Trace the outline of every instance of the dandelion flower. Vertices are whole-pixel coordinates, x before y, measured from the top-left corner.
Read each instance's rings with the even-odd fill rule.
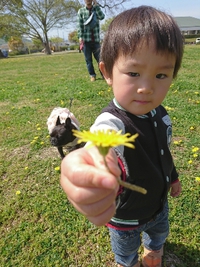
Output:
[[[108,152],[111,147],[115,147],[121,145],[123,145],[132,148],[136,148],[133,144],[138,135],[139,134],[132,135],[132,137],[129,133],[122,135],[121,136],[121,131],[115,132],[117,131],[111,130],[107,130],[105,131],[101,130],[93,132],[93,133],[89,131],[85,131],[81,132],[76,130],[73,130],[74,135],[79,138],[78,143],[87,142],[91,142],[91,145],[96,146],[98,149],[101,155],[105,156]]]
[[[60,171],[60,166],[56,166],[58,167],[55,167],[55,171]]]
[[[27,166],[23,169],[28,170],[28,166]]]
[[[199,149],[198,147],[193,147],[192,150],[192,152],[196,152],[200,150]]]
[[[195,177],[195,180],[198,182],[200,182],[200,177]]]
[[[197,152],[196,154],[195,152],[193,155],[194,158],[197,158],[198,156]]]
[[[178,145],[180,143],[177,141],[172,142],[176,145]]]
[[[194,161],[190,160],[189,159],[188,164],[192,164],[193,162]]]
[[[16,190],[16,195],[20,195],[21,193],[22,192],[18,190],[17,192]]]
[[[81,132],[76,130],[73,130],[74,135],[79,138],[78,143],[85,142],[90,142],[92,146],[96,146],[98,148],[99,152],[103,157],[104,162],[106,167],[107,167],[108,171],[110,171],[106,161],[106,156],[110,148],[122,145],[132,148],[136,148],[133,144],[138,135],[139,134],[132,135],[131,137],[131,134],[127,133],[123,135],[121,134],[122,130],[117,132],[113,130],[101,130],[93,132],[93,133],[89,131],[85,131]],[[132,190],[145,194],[148,192],[143,188],[123,181],[119,178],[117,178],[118,183],[123,186]]]

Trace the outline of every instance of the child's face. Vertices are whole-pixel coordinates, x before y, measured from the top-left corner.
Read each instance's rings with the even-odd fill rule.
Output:
[[[162,53],[156,53],[153,45],[143,45],[140,50],[136,52],[132,55],[125,56],[119,56],[113,67],[112,77],[107,77],[105,73],[105,69],[100,66],[104,73],[107,83],[112,86],[115,98],[120,105],[126,110],[131,113],[135,115],[143,115],[147,113],[161,104],[165,97],[172,82],[175,63],[175,56],[167,54]]]

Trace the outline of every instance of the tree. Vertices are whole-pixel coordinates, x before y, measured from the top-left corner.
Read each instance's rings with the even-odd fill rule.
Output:
[[[54,28],[61,28],[64,26],[76,21],[78,9],[83,5],[83,1],[79,0],[69,1],[71,0],[1,0],[2,10],[0,7],[0,23],[1,21],[1,14],[7,19],[6,23],[4,26],[4,33],[6,28],[8,33],[10,29],[10,37],[13,33],[18,32],[19,36],[23,35],[38,39],[42,42],[45,48],[46,54],[51,54],[51,50],[49,46],[49,42],[48,35],[49,31]],[[99,0],[98,3],[106,12],[113,12],[124,6],[122,4],[131,0],[117,0],[113,1],[105,0]],[[1,26],[0,28],[0,36],[1,34]]]
[[[106,12],[113,14],[117,11],[122,10],[120,9],[124,8],[123,4],[132,1],[130,0],[117,0],[113,1],[107,0],[100,0],[98,1],[97,1],[100,7],[104,9],[105,9]]]
[[[16,23],[12,26],[16,29],[19,29],[19,33],[33,38],[39,39],[43,44],[45,48],[45,52],[48,54],[51,54],[51,50],[49,46],[48,32],[55,27],[61,27],[65,24],[71,22],[76,15],[77,11],[80,7],[79,1],[59,0],[21,0],[23,5],[13,5],[9,6],[9,15],[10,15],[16,18]],[[20,25],[24,26],[22,29]]]
[[[78,44],[79,42],[78,34],[77,30],[72,31],[74,32],[69,33],[68,38],[69,41],[73,43]]]
[[[11,37],[9,40],[8,44],[10,49],[14,51],[20,51],[24,48],[24,44],[21,38],[17,37]]]
[[[17,6],[21,6],[22,4],[21,0],[0,0],[0,36],[7,40],[13,35],[14,36],[21,36],[19,31],[19,27],[23,29],[23,25],[17,25],[20,26],[16,29],[15,25],[17,22],[17,18],[9,12],[9,8],[14,8]]]
[[[50,43],[51,50],[55,52],[55,51],[59,51],[60,49],[60,43],[63,43],[64,42],[63,38],[56,36],[58,37],[53,37],[50,39],[51,45]]]
[[[106,33],[111,22],[114,18],[114,17],[110,18],[109,17],[106,21],[105,19],[105,22],[101,24],[101,34],[104,35],[106,34],[104,33]]]
[[[33,44],[37,49],[37,50],[41,49],[42,46],[43,48],[43,43],[41,42],[42,41],[37,38],[32,38],[32,42]]]

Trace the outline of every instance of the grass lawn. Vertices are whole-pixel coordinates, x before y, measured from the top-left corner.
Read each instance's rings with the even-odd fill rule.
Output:
[[[114,261],[109,242],[108,230],[104,227],[98,228],[91,224],[70,205],[59,184],[59,173],[60,159],[56,148],[50,146],[46,121],[52,109],[56,106],[69,107],[70,98],[73,98],[72,111],[81,123],[81,129],[88,130],[90,126],[103,107],[113,98],[112,91],[100,77],[99,72],[95,83],[91,83],[87,73],[83,55],[76,52],[72,53],[55,54],[51,56],[24,56],[0,60],[0,144],[0,175],[1,179],[0,188],[0,266],[5,267],[97,267],[114,266]],[[170,198],[170,217],[171,231],[165,247],[164,267],[195,267],[200,266],[200,207],[199,203],[200,175],[200,46],[186,46],[182,68],[178,77],[174,82],[164,103],[172,119],[174,136],[171,147],[183,187],[182,195],[175,199]]]

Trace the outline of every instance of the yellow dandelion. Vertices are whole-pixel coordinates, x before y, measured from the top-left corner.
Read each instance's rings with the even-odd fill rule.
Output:
[[[178,145],[180,143],[177,141],[172,142],[176,145]]]
[[[193,162],[194,161],[190,160],[189,159],[188,164],[192,164]]]
[[[168,111],[173,111],[174,109],[174,108],[167,106],[165,106],[165,109]]]
[[[58,167],[55,167],[55,171],[60,171],[60,166],[56,166]]]
[[[200,150],[199,149],[198,147],[193,147],[192,150],[192,152],[196,152]]]
[[[192,126],[191,125],[190,130],[194,130],[194,127]]]
[[[106,161],[106,156],[110,148],[122,145],[132,148],[136,148],[133,144],[138,135],[139,134],[132,135],[132,137],[130,133],[127,133],[123,135],[121,134],[122,130],[117,132],[113,130],[101,130],[93,132],[93,133],[89,131],[85,131],[81,132],[76,130],[73,130],[74,135],[79,138],[78,143],[85,142],[90,142],[91,146],[95,146],[98,148],[99,152],[103,157],[103,159],[108,171],[110,171]],[[139,193],[145,194],[148,192],[144,188],[122,181],[118,176],[117,180],[119,184],[134,191],[141,192]]]
[[[198,156],[197,152],[196,154],[195,152],[193,155],[194,158],[197,158]]]
[[[28,166],[27,166],[23,169],[28,170]]]
[[[200,177],[195,177],[195,180],[199,182],[200,182]]]
[[[43,141],[39,143],[42,145],[45,143]]]
[[[79,138],[78,143],[86,142],[90,142],[91,144],[92,145],[97,147],[99,151],[103,156],[107,155],[108,152],[111,147],[114,147],[122,145],[132,148],[136,148],[133,144],[138,135],[139,134],[132,135],[132,136],[128,133],[123,135],[121,134],[122,130],[117,132],[113,130],[109,130],[103,131],[105,130],[94,131],[96,132],[85,131],[81,132],[76,130],[73,130],[74,135]]]
[[[39,131],[42,129],[39,127],[36,129]]]
[[[37,136],[33,138],[35,139],[33,140],[36,140],[40,137]]]
[[[17,190],[16,193],[16,195],[20,195],[21,193],[21,191]]]

